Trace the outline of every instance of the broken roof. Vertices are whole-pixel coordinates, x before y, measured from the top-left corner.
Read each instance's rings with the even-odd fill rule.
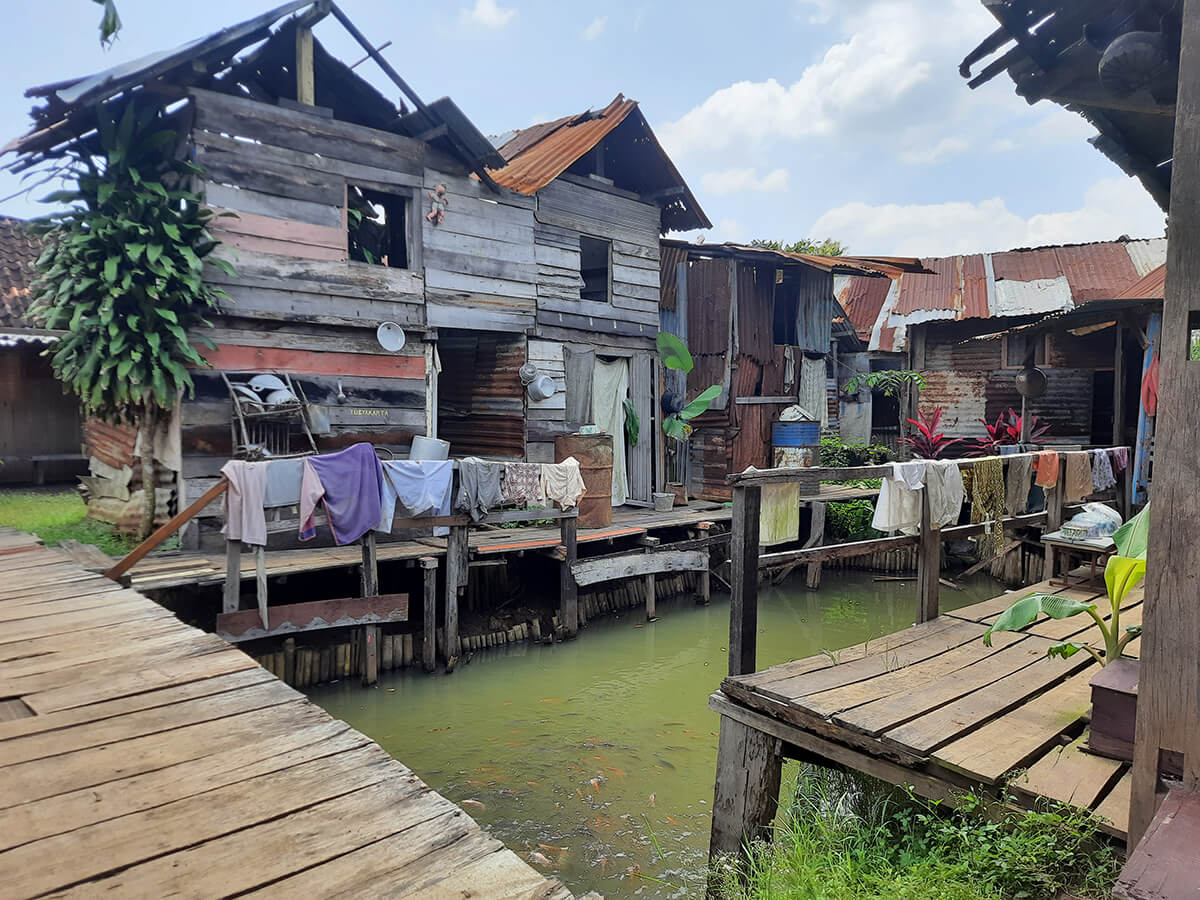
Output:
[[[1175,98],[1180,42],[1180,22],[1177,4],[1130,3],[1125,0],[1024,0],[1020,3],[981,0],[1001,25],[966,56],[958,70],[974,89],[1007,70],[1019,94],[1031,104],[1046,98],[1084,116],[1099,132],[1089,142],[1131,176],[1138,177],[1163,210],[1168,208],[1174,133]],[[1109,62],[1104,55],[1116,39],[1134,31],[1140,32],[1133,60],[1127,47]],[[994,58],[972,78],[972,67],[990,58]],[[1131,83],[1130,75],[1144,76]]]
[[[619,95],[600,111],[589,110],[516,131],[507,136],[498,149],[507,165],[489,173],[497,184],[523,194],[532,195],[550,183],[603,143],[604,170],[617,184],[659,204],[662,211],[662,231],[713,227],[680,174],[659,143],[636,102]]]
[[[900,352],[907,347],[907,326],[927,322],[1026,316],[1068,311],[1093,300],[1107,300],[1124,296],[1131,284],[1165,262],[1166,238],[1018,249],[1004,252],[922,259],[929,274],[904,273],[883,286],[858,276],[842,276],[835,280],[835,294],[871,351]]]
[[[2,151],[23,154],[13,168],[27,168],[94,128],[96,105],[117,101],[149,89],[182,98],[187,87],[206,87],[268,102],[295,101],[294,43],[291,39],[298,22],[310,26],[331,13],[369,53],[375,53],[367,39],[331,0],[293,0],[263,14],[169,50],[154,53],[92,75],[28,89],[25,94],[45,101],[30,111],[36,125],[31,132],[9,142]],[[375,59],[416,109],[410,112],[405,103],[395,104],[314,41],[314,80],[317,104],[330,106],[339,119],[428,141],[486,177],[486,166],[503,166],[503,160],[489,142],[447,97],[426,105],[381,56]]]

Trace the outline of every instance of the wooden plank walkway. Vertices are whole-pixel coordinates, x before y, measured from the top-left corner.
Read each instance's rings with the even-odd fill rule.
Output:
[[[731,519],[731,510],[720,504],[694,501],[687,506],[661,513],[627,506],[614,510],[613,525],[599,529],[578,529],[578,544],[584,544],[640,537],[653,530],[693,526],[704,521],[722,522]],[[158,590],[188,586],[210,586],[224,583],[226,561],[223,553],[174,552],[146,557],[131,570],[131,587],[140,590]],[[320,547],[291,550],[272,550],[265,555],[267,576],[272,577],[362,565],[361,549],[357,544],[344,547]],[[560,530],[557,523],[552,527],[523,526],[513,528],[471,529],[468,545],[477,556],[552,549],[560,544]],[[380,563],[417,559],[423,556],[445,557],[445,539],[426,538],[417,540],[377,543],[377,558]],[[255,560],[253,554],[243,554],[241,562],[242,581],[255,579]]]
[[[64,551],[46,549],[29,536],[0,528],[0,563],[7,572],[0,589],[0,893],[7,897],[186,894],[190,896],[370,896],[571,898],[566,888],[543,877],[365,736],[334,719],[220,639],[185,625],[155,602],[77,566]]]
[[[997,634],[990,649],[979,639],[988,626],[1012,601],[1028,592],[1056,592],[1108,604],[1102,593],[1052,587],[1045,582],[943,615],[927,623],[856,646],[778,665],[749,675],[727,678],[709,701],[714,710],[811,752],[897,784],[906,783],[932,799],[949,799],[955,790],[970,788],[998,797],[1005,788],[1017,802],[1030,805],[1041,796],[1095,811],[1106,820],[1105,830],[1124,840],[1128,826],[1129,766],[1085,752],[1082,741],[1090,706],[1089,678],[1098,670],[1092,658],[1080,652],[1070,659],[1047,659],[1045,650],[1058,640],[1098,641],[1100,629],[1086,616],[1036,622],[1022,633]],[[1121,619],[1123,625],[1141,624],[1141,588],[1127,596]],[[1139,642],[1133,641],[1126,652],[1136,657]]]

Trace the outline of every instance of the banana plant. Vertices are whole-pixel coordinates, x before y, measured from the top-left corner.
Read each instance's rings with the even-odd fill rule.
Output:
[[[1102,650],[1088,644],[1066,641],[1047,648],[1047,656],[1068,658],[1081,651],[1088,653],[1103,666],[1120,657],[1127,645],[1142,633],[1141,625],[1128,626],[1122,630],[1120,619],[1121,606],[1127,594],[1145,578],[1149,503],[1140,513],[1129,520],[1112,536],[1118,552],[1109,558],[1104,572],[1110,607],[1108,620],[1099,612],[1095,603],[1086,603],[1056,594],[1030,594],[1018,600],[999,616],[983,635],[984,645],[991,647],[993,633],[1022,630],[1043,615],[1056,619],[1063,619],[1082,613],[1089,615],[1096,623],[1104,642]]]
[[[667,410],[663,420],[662,428],[665,435],[680,441],[687,441],[693,430],[690,421],[705,412],[720,394],[722,389],[720,385],[711,385],[690,401],[676,410]],[[657,337],[657,346],[661,362],[667,369],[687,373],[693,370],[694,361],[687,347],[679,337],[669,332],[660,332]]]

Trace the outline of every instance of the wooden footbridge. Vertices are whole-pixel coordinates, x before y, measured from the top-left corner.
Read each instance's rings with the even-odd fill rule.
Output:
[[[185,625],[151,600],[76,565],[65,552],[45,548],[28,535],[0,528],[0,737],[0,892],[5,896],[189,895],[493,897],[567,900],[567,888],[542,876],[365,736],[335,720],[219,638]]]

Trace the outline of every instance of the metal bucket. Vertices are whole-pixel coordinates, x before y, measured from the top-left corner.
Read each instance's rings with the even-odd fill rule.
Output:
[[[611,525],[612,513],[613,437],[607,434],[588,435],[572,434],[558,436],[555,440],[555,460],[560,462],[569,457],[573,457],[579,462],[586,493],[579,503],[578,526],[584,528],[599,528]]]
[[[419,435],[413,437],[409,456],[409,460],[423,460],[438,461],[447,459],[450,447],[449,442],[442,440]]]

